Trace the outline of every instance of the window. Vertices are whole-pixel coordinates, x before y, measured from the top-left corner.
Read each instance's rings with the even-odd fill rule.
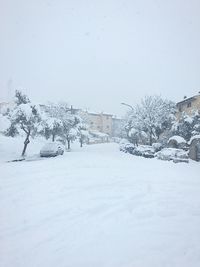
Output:
[[[191,107],[191,103],[190,101],[187,105],[188,108]]]
[[[179,108],[179,112],[182,112],[182,109],[180,105]]]

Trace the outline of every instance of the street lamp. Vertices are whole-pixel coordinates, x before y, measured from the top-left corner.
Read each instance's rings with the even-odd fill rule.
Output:
[[[130,110],[134,110],[133,106],[130,105],[126,103],[121,103],[121,105],[124,105],[129,107],[130,108],[132,109]]]

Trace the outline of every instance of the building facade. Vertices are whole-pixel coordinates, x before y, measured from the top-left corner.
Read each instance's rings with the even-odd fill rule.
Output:
[[[88,120],[89,128],[90,130],[95,131],[101,132],[109,135],[110,137],[112,134],[112,119],[113,115],[104,113],[98,113],[86,112],[87,120]]]
[[[179,119],[183,113],[184,113],[190,116],[191,115],[196,111],[200,113],[200,94],[189,98],[183,98],[185,99],[181,101],[176,104],[177,108],[177,112],[176,115],[177,119]]]

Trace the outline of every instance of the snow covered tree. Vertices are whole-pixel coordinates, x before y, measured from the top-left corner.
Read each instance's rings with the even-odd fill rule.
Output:
[[[78,116],[71,114],[65,114],[62,118],[63,128],[62,135],[63,139],[67,142],[67,149],[70,149],[71,147],[71,142],[75,140],[78,136],[78,130],[77,125],[78,125],[80,121]]]
[[[164,100],[159,96],[146,96],[141,102],[141,104],[136,106],[133,111],[129,112],[129,115],[127,123],[125,127],[128,134],[129,140],[134,133],[135,138],[141,139],[145,134],[148,138],[149,145],[152,145],[153,141],[157,141],[161,133],[169,127],[170,127],[174,117],[173,115],[175,112],[175,105],[172,101]],[[129,135],[129,131],[132,131],[131,135]]]
[[[60,119],[54,118],[46,118],[42,124],[42,129],[40,133],[41,133],[46,137],[44,138],[49,139],[52,135],[52,142],[54,142],[56,137],[56,136],[60,136],[62,132],[63,126],[62,121]]]
[[[41,120],[41,116],[39,108],[31,103],[27,96],[23,95],[21,92],[17,91],[15,96],[16,98],[16,106],[13,110],[10,115],[11,123],[11,127],[13,127],[13,129],[18,128],[22,130],[25,134],[25,138],[24,145],[22,152],[22,156],[24,156],[28,145],[30,142],[30,135],[37,130],[38,125]]]
[[[144,143],[146,143],[148,139],[148,138],[147,134],[143,131],[138,129],[133,128],[132,127],[128,133],[128,140],[136,146],[138,146],[139,142]]]
[[[10,123],[10,126],[6,129],[4,133],[6,135],[4,136],[14,137],[19,134],[18,130],[16,126],[17,125],[15,125],[12,123]]]
[[[78,133],[80,145],[82,147],[84,142],[87,142],[89,137],[89,134],[87,124],[81,123],[79,123],[77,127],[78,129]]]
[[[17,106],[18,104],[18,106],[22,104],[26,104],[31,102],[30,101],[28,97],[20,91],[18,90],[16,90],[15,93],[15,102]]]
[[[62,140],[65,145],[67,142],[67,148],[70,149],[70,146],[71,142],[75,140],[79,135],[79,131],[78,126],[81,122],[82,121],[79,115],[77,115],[73,114],[73,112],[72,108],[69,108],[67,103],[63,102],[64,103],[55,104],[51,104],[45,107],[45,111],[48,118],[44,124],[44,128],[43,132],[47,138],[51,135],[52,135],[53,140],[55,140],[55,136],[59,136]]]

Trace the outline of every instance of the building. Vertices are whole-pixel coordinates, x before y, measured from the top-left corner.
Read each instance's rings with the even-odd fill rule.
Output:
[[[14,103],[10,102],[1,102],[0,105],[0,114],[3,114],[8,112],[16,105]]]
[[[122,124],[122,120],[117,118],[111,114],[100,112],[91,112],[82,110],[78,108],[76,108],[76,109],[71,106],[68,110],[71,114],[79,115],[86,121],[89,126],[89,131],[94,134],[100,134],[98,135],[104,134],[110,136],[117,136],[117,130],[119,133],[119,128]],[[47,111],[48,107],[49,106],[44,105],[40,105],[40,106],[43,111]]]
[[[102,113],[86,112],[86,116],[89,124],[89,129],[92,131],[96,131],[104,133],[109,135],[110,137],[112,134],[112,119],[113,115],[101,112]]]
[[[178,120],[181,116],[181,115],[183,112],[188,115],[192,115],[194,112],[198,111],[200,114],[200,94],[194,96],[193,97],[187,98],[186,97],[181,101],[176,104],[177,108],[177,112],[176,114]]]

